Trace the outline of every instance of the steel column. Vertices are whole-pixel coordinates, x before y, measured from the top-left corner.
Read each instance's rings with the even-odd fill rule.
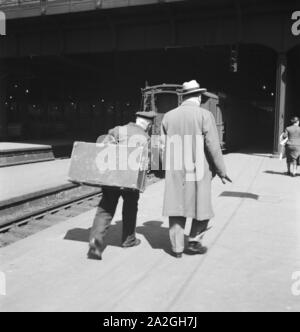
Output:
[[[2,140],[6,139],[7,135],[7,130],[8,130],[7,126],[7,122],[6,105],[5,106],[6,99],[7,79],[7,75],[5,70],[5,66],[4,62],[0,60],[0,140]]]
[[[280,136],[284,131],[286,107],[286,102],[287,80],[287,57],[285,53],[280,53],[278,56],[277,68],[276,91],[275,119],[274,147],[274,152],[275,154],[279,153],[280,149]]]

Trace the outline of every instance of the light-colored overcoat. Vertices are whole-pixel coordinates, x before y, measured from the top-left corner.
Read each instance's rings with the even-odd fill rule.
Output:
[[[212,207],[211,192],[211,182],[215,174],[222,176],[226,175],[225,165],[221,149],[215,120],[211,112],[198,106],[197,103],[190,101],[185,101],[181,106],[167,113],[164,118],[162,124],[163,141],[165,146],[165,160],[166,174],[165,191],[163,213],[164,216],[179,216],[201,220],[206,220],[211,219],[214,215]]]

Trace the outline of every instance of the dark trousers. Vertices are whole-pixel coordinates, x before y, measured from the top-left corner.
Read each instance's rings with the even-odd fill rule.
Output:
[[[138,191],[127,191],[116,188],[103,188],[103,196],[99,204],[99,205],[90,234],[90,239],[96,239],[100,241],[100,243],[104,243],[104,239],[108,231],[110,225],[115,214],[119,199],[121,196],[123,199],[123,207],[122,216],[123,224],[122,239],[122,243],[127,242],[134,241],[136,228],[138,205],[139,195],[140,195]]]
[[[186,222],[186,218],[178,216],[179,217],[169,217],[170,231],[169,231],[172,248],[173,252],[177,253],[181,253],[184,251],[185,241],[185,237],[184,233]],[[199,221],[194,218],[192,225],[189,238],[189,242],[200,242],[204,232],[208,229],[209,220]]]

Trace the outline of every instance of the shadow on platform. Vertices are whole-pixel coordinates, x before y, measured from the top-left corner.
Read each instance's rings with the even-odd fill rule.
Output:
[[[218,197],[228,197],[245,198],[257,200],[259,199],[259,195],[254,194],[250,193],[242,192],[232,192],[226,191],[219,195],[221,196]]]
[[[152,220],[154,221],[149,221],[144,223],[142,227],[137,227],[137,233],[143,235],[153,249],[158,250],[162,250],[166,253],[172,256],[172,252],[170,244],[169,233],[169,229],[164,227],[162,227],[163,223],[162,221],[156,221]]]
[[[279,172],[267,170],[268,171],[263,172],[266,174],[277,175],[285,176],[288,176],[287,172]]]
[[[139,226],[136,230],[137,234],[143,235],[153,249],[158,250],[163,250],[166,254],[172,255],[169,237],[169,228],[162,227],[163,223],[162,221],[148,221],[143,224],[143,226]],[[122,221],[119,221],[115,224],[110,226],[107,236],[105,240],[107,246],[121,247]],[[68,231],[64,238],[66,240],[82,242],[89,242],[90,229],[75,228]],[[185,239],[187,242],[187,235]]]
[[[114,225],[110,225],[109,231],[105,240],[106,244],[106,248],[108,246],[121,247],[121,240],[122,224],[121,220]],[[91,228],[87,229],[76,228],[68,231],[64,238],[66,240],[89,243],[89,239]]]

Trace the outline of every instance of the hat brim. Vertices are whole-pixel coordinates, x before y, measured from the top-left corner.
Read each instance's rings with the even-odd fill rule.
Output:
[[[208,91],[206,90],[208,89],[202,88],[198,88],[200,89],[195,89],[187,91],[183,91],[179,93],[184,96],[187,95],[194,94],[198,94],[196,93],[202,94]]]
[[[151,118],[137,115],[137,116],[135,117],[140,118],[150,121],[154,121],[155,118]]]
[[[154,120],[156,116],[149,116],[141,114],[136,113],[136,117],[142,118],[150,121],[154,121]]]

